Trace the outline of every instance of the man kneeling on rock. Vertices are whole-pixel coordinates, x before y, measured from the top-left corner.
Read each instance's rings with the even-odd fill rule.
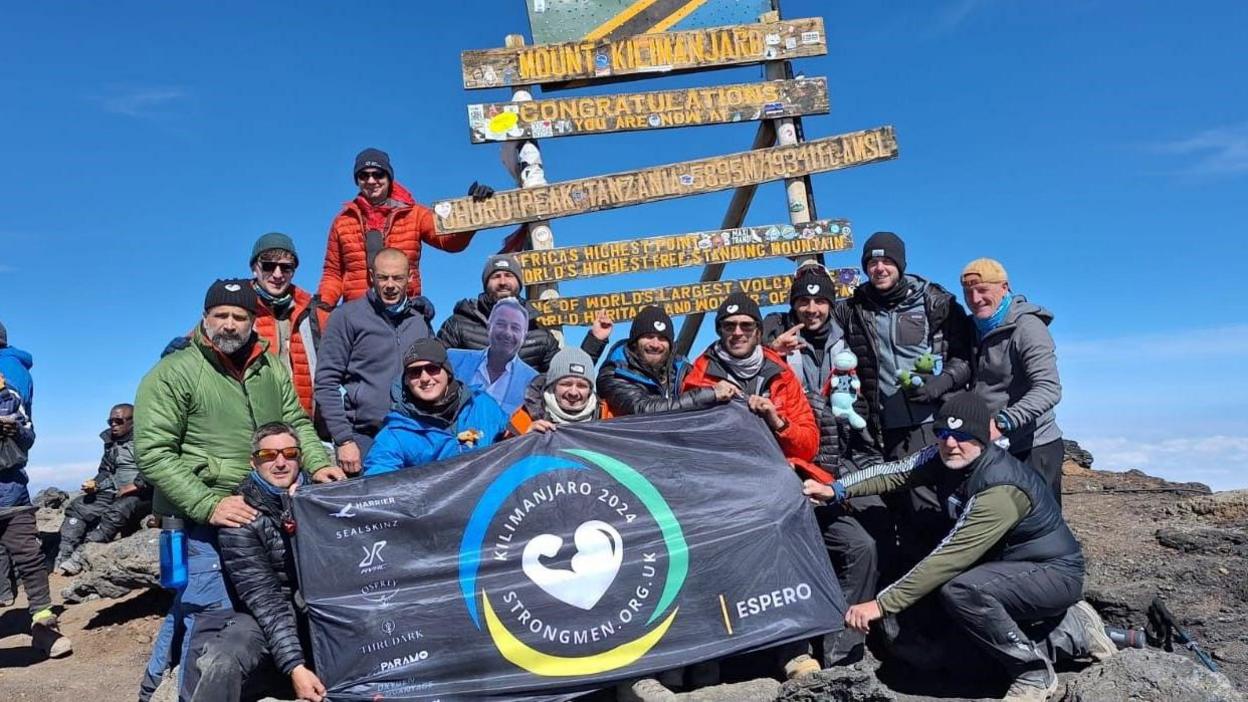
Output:
[[[893,618],[933,594],[949,618],[1010,676],[1012,682],[1004,699],[1020,702],[1042,702],[1058,687],[1052,660],[1058,656],[1107,658],[1116,651],[1095,611],[1081,597],[1084,574],[1082,549],[1064,520],[1053,494],[1040,475],[990,441],[991,414],[985,401],[966,391],[950,397],[936,414],[934,428],[939,443],[901,461],[870,467],[829,485],[808,479],[803,492],[820,501],[835,501],[927,485],[933,486],[953,525],[939,545],[904,576],[881,591],[874,600],[853,605],[845,614],[846,625],[864,633],[872,622],[884,617],[884,633],[892,645],[906,633],[907,621]],[[1038,643],[1025,630],[1043,633]]]
[[[288,678],[297,699],[320,702],[326,693],[326,688],[308,665],[304,651],[310,650],[306,621],[295,612],[300,605],[292,546],[295,524],[291,514],[289,492],[302,482],[300,441],[293,427],[279,421],[260,426],[252,438],[252,471],[235,491],[260,515],[246,526],[220,528],[218,539],[222,562],[227,576],[237,595],[234,612],[223,613],[214,633],[193,643],[192,657],[196,669],[184,682],[184,694],[192,689],[191,702],[239,701],[245,689],[250,694],[259,694],[274,686],[281,690],[279,672]]]

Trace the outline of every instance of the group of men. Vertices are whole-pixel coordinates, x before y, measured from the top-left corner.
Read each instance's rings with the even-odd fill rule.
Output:
[[[882,620],[885,644],[901,658],[949,621],[1012,678],[1007,700],[1042,700],[1055,684],[1052,665],[1057,654],[1102,657],[1112,654],[1095,612],[1080,601],[1084,562],[1060,510],[1061,435],[1052,415],[1061,393],[1048,313],[1012,290],[1004,266],[987,258],[968,263],[960,279],[969,317],[954,296],[935,283],[906,271],[905,244],[894,233],[876,233],[863,246],[862,266],[869,279],[844,301],[823,266],[805,262],[795,273],[788,310],[763,317],[757,301],[742,293],[729,294],[715,313],[715,341],[691,363],[676,352],[673,321],[660,306],[644,307],[633,317],[628,337],[609,346],[613,320],[601,314],[579,347],[566,347],[536,323],[522,295],[525,274],[515,256],[490,256],[482,272],[480,294],[460,301],[435,336],[433,304],[420,294],[420,242],[454,252],[465,248],[472,234],[437,236],[429,212],[396,182],[387,154],[368,148],[354,162],[359,195],[344,207],[331,228],[320,289],[315,296],[293,284],[300,259],[290,238],[276,232],[259,237],[250,256],[252,279],[217,280],[207,292],[201,321],[142,379],[134,405],[113,408],[125,433],[132,410],[136,483],[155,487],[154,512],[187,537],[189,583],[177,593],[142,681],[141,699],[149,698],[169,665],[181,663],[183,700],[234,699],[265,684],[287,683],[301,699],[321,700],[326,690],[314,671],[292,560],[290,494],[305,481],[326,482],[413,468],[526,433],[629,415],[697,410],[737,400],[767,425],[781,451],[804,478],[831,561],[850,604],[845,631],[788,660],[790,676],[858,659],[871,623]],[[853,377],[855,426],[834,398],[846,373]],[[474,182],[469,195],[488,198],[493,191]],[[118,487],[112,504],[130,495]],[[73,548],[61,558],[73,567]]]

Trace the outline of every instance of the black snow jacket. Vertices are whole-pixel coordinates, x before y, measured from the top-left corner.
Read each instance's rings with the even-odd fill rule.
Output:
[[[455,304],[452,315],[445,320],[436,336],[449,348],[474,350],[485,349],[488,344],[488,317],[494,305],[484,292],[476,298],[464,298]],[[518,354],[521,359],[540,373],[544,373],[549,367],[551,360],[560,348],[559,342],[550,331],[537,325],[533,320],[535,316],[530,308],[530,328]],[[596,364],[607,344],[588,333],[580,346]]]
[[[619,341],[612,347],[597,377],[596,388],[598,396],[606,402],[612,414],[617,416],[703,409],[717,405],[713,388],[698,388],[681,393],[681,388],[685,376],[691,367],[687,360],[678,356],[666,367],[665,377],[660,378],[638,360],[629,348],[627,341]]]
[[[302,641],[308,640],[296,615],[296,607],[303,608],[297,593],[297,583],[291,537],[286,525],[293,531],[293,520],[290,512],[289,499],[285,493],[274,494],[261,487],[254,472],[234,491],[261,514],[257,519],[243,527],[221,528],[218,535],[221,558],[226,573],[240,600],[236,608],[251,615],[263,631],[277,667],[287,676],[297,666],[305,663]]]

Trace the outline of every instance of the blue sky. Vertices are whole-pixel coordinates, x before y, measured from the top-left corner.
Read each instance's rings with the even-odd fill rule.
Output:
[[[810,138],[893,123],[902,155],[895,161],[814,177],[819,214],[853,220],[860,241],[877,229],[898,231],[909,243],[909,269],[955,289],[962,264],[981,255],[1003,260],[1017,290],[1052,310],[1065,389],[1058,420],[1067,434],[1094,450],[1099,468],[1139,467],[1174,479],[1201,480],[1220,488],[1248,487],[1248,421],[1244,409],[1248,327],[1236,265],[1246,252],[1243,224],[1248,218],[1248,93],[1242,90],[1248,10],[1233,0],[1189,4],[985,0],[881,3],[784,0],[785,17],[824,16],[831,41],[829,56],[797,62],[799,73],[829,76],[832,114],[805,120]],[[507,91],[462,91],[458,51],[501,46],[505,34],[529,31],[521,0],[468,0],[452,3],[73,3],[13,5],[0,29],[0,154],[4,215],[0,217],[0,314],[13,344],[35,353],[38,437],[30,465],[35,484],[75,484],[94,471],[107,409],[128,398],[167,340],[196,322],[206,285],[216,277],[245,274],[251,243],[263,231],[291,233],[303,259],[295,281],[315,289],[330,219],[352,194],[351,159],[365,145],[389,150],[399,178],[424,202],[461,195],[474,178],[507,188],[497,145],[472,146],[467,137],[465,104],[507,99]],[[549,180],[554,181],[745,150],[753,136],[752,124],[551,140],[543,145]],[[728,192],[555,221],[557,242],[580,243],[715,228],[724,214]],[[441,320],[458,298],[475,294],[479,268],[507,231],[486,231],[462,254],[427,253],[422,273]],[[760,68],[750,67],[587,90],[601,93],[758,80]],[[582,281],[563,289],[575,295],[695,280],[695,269]],[[761,187],[747,223],[771,225],[787,218],[781,187]],[[787,271],[784,260],[729,266],[731,278]],[[857,253],[830,257],[830,264],[856,266]]]

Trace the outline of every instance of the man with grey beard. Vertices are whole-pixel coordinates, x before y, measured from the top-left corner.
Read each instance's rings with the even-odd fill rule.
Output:
[[[139,470],[145,481],[156,488],[153,510],[165,528],[182,529],[187,545],[188,583],[174,597],[169,616],[156,641],[140,696],[144,700],[160,681],[171,648],[190,652],[197,621],[209,612],[232,609],[222,574],[216,539],[217,527],[243,527],[257,518],[258,512],[232,491],[251,473],[251,436],[257,427],[273,422],[284,422],[294,428],[298,439],[302,469],[316,483],[346,478],[340,469],[333,466],[297,396],[285,365],[268,350],[268,342],[252,332],[258,301],[250,280],[216,280],[205,295],[203,320],[193,333],[189,345],[162,358],[139,384],[134,409],[134,448]],[[185,633],[182,646],[170,646],[178,627]]]

